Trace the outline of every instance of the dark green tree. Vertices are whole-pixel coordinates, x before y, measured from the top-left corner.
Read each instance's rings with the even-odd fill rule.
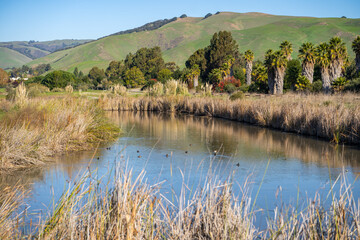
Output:
[[[284,79],[284,88],[285,90],[292,89],[294,90],[295,89],[295,85],[297,82],[299,75],[301,75],[302,68],[299,60],[295,59],[291,60],[287,63],[287,66]]]
[[[352,48],[356,56],[355,58],[356,66],[357,71],[360,72],[360,36],[357,36],[355,40],[352,43]]]
[[[214,34],[210,42],[210,44],[205,53],[205,57],[207,61],[207,73],[209,73],[216,68],[221,68],[228,60],[230,56],[236,60],[240,55],[238,50],[238,46],[236,42],[232,37],[231,32],[227,31],[221,31]]]
[[[128,69],[126,70],[124,78],[125,78],[125,82],[126,86],[131,87],[138,87],[145,84],[146,83],[145,80],[144,76],[142,72],[139,68],[135,66],[130,69]]]
[[[111,61],[108,67],[105,72],[105,74],[108,79],[109,80],[114,83],[119,83],[123,84],[124,83],[123,80],[126,69],[127,70],[123,60],[120,61]]]
[[[195,65],[197,65],[200,71],[200,78],[204,79],[206,73],[207,65],[207,61],[205,57],[205,54],[206,50],[204,49],[198,49],[191,55],[185,63],[185,66],[189,69],[191,69],[195,67]]]
[[[42,84],[46,86],[51,90],[54,88],[64,88],[69,85],[74,85],[76,82],[74,74],[60,70],[57,70],[47,74],[41,81],[41,85]]]
[[[92,80],[94,87],[97,87],[100,83],[101,85],[102,80],[105,78],[105,74],[103,69],[99,69],[98,67],[94,67],[89,71],[88,77]]]
[[[73,72],[73,74],[76,76],[74,77],[79,77],[79,72],[77,67],[76,66]]]
[[[125,63],[126,67],[129,68],[137,67],[143,73],[145,78],[148,79],[153,78],[157,78],[157,74],[161,69],[165,68],[165,63],[162,57],[162,55],[160,47],[155,47],[151,48],[142,48],[138,50],[135,54],[129,54],[126,56]]]

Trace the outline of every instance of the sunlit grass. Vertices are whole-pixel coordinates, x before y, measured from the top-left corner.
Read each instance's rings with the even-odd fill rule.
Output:
[[[0,107],[1,118],[0,127],[0,157],[1,163],[0,170],[5,170],[42,165],[49,161],[49,157],[55,154],[61,154],[70,151],[76,151],[94,148],[102,142],[115,140],[119,133],[119,128],[110,123],[108,119],[104,116],[102,110],[98,108],[95,101],[84,98],[79,98],[67,96],[62,98],[40,98],[28,99],[21,105],[7,101],[3,101]]]
[[[39,225],[34,225],[34,229],[28,234],[20,231],[24,223],[20,221],[21,215],[12,216],[21,200],[15,189],[9,196],[5,194],[0,205],[0,226],[0,236],[11,237],[15,239],[29,238],[44,239],[218,239],[358,239],[360,232],[360,221],[359,200],[354,198],[351,185],[346,180],[345,171],[333,182],[332,190],[335,185],[339,186],[330,205],[325,205],[325,199],[320,199],[320,194],[310,197],[299,207],[281,203],[266,219],[267,225],[261,228],[257,227],[255,215],[259,210],[254,208],[256,200],[249,196],[251,187],[246,180],[243,184],[232,182],[231,176],[226,180],[221,181],[211,172],[204,178],[204,182],[195,187],[189,186],[184,180],[181,184],[181,191],[169,200],[161,191],[163,183],[149,184],[146,179],[146,173],[142,171],[136,175],[124,164],[120,164],[112,181],[107,183],[94,172],[86,171],[84,175],[70,183],[52,210],[45,215]],[[234,194],[234,187],[240,187],[239,195]]]
[[[360,144],[360,100],[358,96],[350,93],[339,95],[330,95],[316,94],[312,95],[292,94],[286,94],[282,96],[275,96],[255,95],[234,101],[230,101],[226,95],[211,97],[174,97],[148,97],[138,98],[126,97],[102,96],[99,100],[99,104],[104,110],[117,111],[143,111],[174,112],[185,113],[203,116],[208,116],[222,118],[242,122],[246,122],[260,126],[269,127],[295,133],[319,137],[327,139],[335,143],[341,143]]]

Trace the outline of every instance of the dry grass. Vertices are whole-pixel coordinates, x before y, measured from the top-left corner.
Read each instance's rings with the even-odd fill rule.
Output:
[[[22,188],[17,186],[12,188],[8,187],[3,189],[0,195],[0,239],[11,239],[20,238],[19,221],[20,213],[16,213],[26,193]]]
[[[48,161],[50,156],[63,153],[66,151],[76,151],[94,147],[99,142],[113,139],[118,133],[117,129],[106,121],[100,109],[90,100],[74,98],[53,99],[45,98],[28,100],[22,107],[15,105],[5,113],[0,122],[0,170],[13,169],[27,167],[34,165],[41,165]],[[3,106],[9,108],[5,103]]]
[[[233,195],[233,184],[229,181],[217,181],[210,173],[203,184],[194,190],[184,183],[180,194],[172,202],[160,193],[161,183],[149,186],[145,179],[145,172],[141,172],[136,178],[132,174],[125,166],[121,166],[118,170],[111,190],[107,184],[101,188],[97,179],[92,173],[88,173],[75,183],[71,183],[51,214],[46,218],[44,222],[36,227],[36,235],[28,236],[21,234],[15,235],[11,233],[20,233],[18,226],[13,224],[15,219],[8,217],[15,205],[5,205],[5,213],[0,231],[0,236],[11,236],[15,239],[25,238],[48,239],[358,239],[360,235],[360,221],[359,200],[353,199],[351,186],[341,181],[341,190],[333,198],[331,208],[325,208],[317,195],[314,199],[309,199],[306,207],[301,209],[289,206],[285,206],[281,209],[276,208],[274,212],[267,220],[267,227],[260,229],[255,226],[255,214],[257,210],[252,208],[256,199],[252,199],[248,196],[249,188],[245,182],[241,190],[240,199]],[[11,195],[5,202],[10,204],[13,199]]]
[[[275,96],[271,96],[260,98],[251,97],[234,101],[214,97],[204,98],[182,97],[136,98],[100,98],[99,102],[103,109],[114,111],[150,111],[169,112],[173,111],[198,115],[209,116],[250,123],[261,126],[274,128],[289,132],[294,132],[300,134],[319,137],[327,139],[337,143],[341,143],[360,144],[360,101],[358,96],[353,94],[337,95],[324,95],[320,94],[314,95],[287,94],[279,97]]]

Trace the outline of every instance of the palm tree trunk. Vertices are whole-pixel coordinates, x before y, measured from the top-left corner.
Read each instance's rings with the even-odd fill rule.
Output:
[[[329,93],[330,91],[330,86],[331,84],[330,79],[329,68],[323,68],[322,66],[321,71],[321,75],[322,81],[323,85],[322,83],[324,93]]]
[[[336,79],[340,77],[341,77],[342,71],[342,69],[343,61],[337,60],[335,60],[331,63],[330,68],[330,83],[331,83]]]
[[[285,72],[285,67],[281,68],[275,68],[274,71],[275,75],[274,76],[274,90],[275,90],[274,94],[283,94],[283,88]]]
[[[199,76],[196,75],[193,80],[194,82],[194,87],[195,89],[198,85],[198,80]]]
[[[302,68],[302,75],[306,77],[310,82],[311,83],[313,83],[314,68],[314,64],[308,63],[303,63]]]
[[[275,92],[276,92],[274,88],[275,84],[274,83],[274,70],[272,69],[268,69],[268,80],[269,94],[275,94]]]
[[[358,54],[356,54],[356,56],[355,60],[357,72],[360,72],[360,53]]]
[[[249,85],[251,84],[251,79],[252,67],[252,63],[253,65],[252,61],[246,61],[246,84]]]

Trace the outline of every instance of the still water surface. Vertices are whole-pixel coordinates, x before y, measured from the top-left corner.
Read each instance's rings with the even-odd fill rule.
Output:
[[[45,215],[51,210],[63,191],[81,172],[90,170],[95,171],[98,178],[103,177],[103,184],[107,185],[107,180],[113,178],[113,170],[117,164],[126,162],[129,169],[133,169],[135,177],[142,169],[145,169],[148,183],[153,184],[162,182],[162,193],[170,198],[170,194],[179,194],[181,187],[184,182],[191,187],[196,187],[203,181],[210,168],[218,179],[223,180],[231,176],[234,183],[234,193],[239,195],[241,187],[247,179],[249,183],[249,193],[253,200],[261,184],[259,196],[256,201],[257,208],[264,209],[270,211],[283,202],[295,205],[298,199],[300,203],[306,204],[306,199],[319,193],[325,201],[330,189],[330,178],[333,182],[343,171],[349,183],[353,183],[353,191],[355,199],[360,198],[360,183],[356,180],[360,175],[360,148],[345,146],[335,146],[325,141],[272,130],[220,119],[169,114],[157,114],[148,112],[138,113],[128,112],[114,113],[108,112],[109,118],[119,125],[124,132],[115,144],[93,151],[71,154],[61,157],[47,167],[17,173],[10,176],[0,176],[0,187],[12,185],[18,182],[25,184],[30,191],[30,195],[26,200],[27,208],[30,218],[38,217],[38,213]]]

